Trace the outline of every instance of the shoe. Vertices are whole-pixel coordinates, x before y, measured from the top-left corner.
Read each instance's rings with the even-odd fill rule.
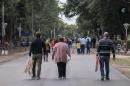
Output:
[[[60,79],[62,79],[62,77],[57,77]]]
[[[104,81],[104,77],[103,78],[102,76],[101,81]]]
[[[63,79],[66,79],[66,77],[63,77]]]
[[[40,80],[40,77],[36,77],[36,80]]]
[[[34,76],[32,76],[31,79],[33,79],[33,80],[37,78]]]
[[[106,80],[110,80],[110,78],[108,77],[106,77]]]

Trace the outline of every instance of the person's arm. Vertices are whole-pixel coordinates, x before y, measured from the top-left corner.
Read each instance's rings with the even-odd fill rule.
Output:
[[[52,54],[52,60],[54,60],[54,56],[56,51],[56,47],[54,47]]]
[[[113,56],[113,60],[115,60],[115,50],[113,42],[111,44],[111,49]]]
[[[97,43],[97,52],[96,56],[99,56],[100,48],[100,40],[98,45]]]
[[[66,51],[69,57],[71,58],[71,56],[70,51],[68,46],[66,44],[65,49],[66,47]]]
[[[32,50],[32,45],[34,44],[31,43],[29,52],[29,56],[31,56]]]
[[[43,53],[46,53],[46,46],[45,42],[41,43],[44,45],[42,45],[43,49]]]

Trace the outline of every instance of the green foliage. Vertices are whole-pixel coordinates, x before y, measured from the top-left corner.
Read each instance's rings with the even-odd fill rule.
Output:
[[[5,15],[7,19],[12,19],[12,22],[8,22],[10,26],[8,27],[12,27],[10,28],[15,30],[13,30],[14,32],[13,31],[14,34],[17,30],[17,26],[18,28],[21,22],[22,28],[22,30],[25,31],[32,31],[32,13],[33,15],[33,28],[34,32],[39,30],[40,29],[43,33],[44,35],[49,36],[51,31],[54,27],[54,25],[57,26],[59,21],[59,17],[58,17],[60,9],[58,6],[58,1],[56,0],[1,0],[0,2],[0,6],[2,6],[2,2],[4,1],[5,9]],[[2,7],[0,7],[0,16],[3,16],[1,15],[2,13]]]
[[[96,29],[101,26],[103,26],[104,31],[112,32],[111,33],[111,35],[119,34],[123,34],[124,31],[120,28],[122,28],[122,25],[119,13],[120,6],[121,0],[117,1],[118,0],[67,0],[67,4],[64,5],[64,12],[67,18],[68,17],[72,17],[76,15],[78,15],[79,16],[77,22],[80,29],[82,29],[82,31],[86,33],[89,29],[89,31],[94,30],[96,32],[97,32]]]

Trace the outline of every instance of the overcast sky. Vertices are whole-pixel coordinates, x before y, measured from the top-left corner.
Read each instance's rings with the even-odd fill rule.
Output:
[[[63,15],[59,15],[59,16],[62,20],[63,21],[66,23],[71,24],[75,24],[76,22],[76,17],[70,18],[69,19],[67,18],[62,14]],[[58,0],[60,1],[59,5],[62,6],[61,2],[62,3],[66,3],[66,0]]]

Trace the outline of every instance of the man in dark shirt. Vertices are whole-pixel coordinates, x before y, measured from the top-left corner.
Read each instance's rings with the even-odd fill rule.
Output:
[[[46,48],[45,43],[41,40],[40,36],[41,38],[41,33],[40,32],[36,32],[36,38],[32,43],[30,47],[30,50],[29,55],[30,57],[32,53],[33,54],[32,57],[33,61],[33,65],[32,72],[33,72],[32,79],[36,79],[34,78],[39,79],[40,79],[41,67],[42,62],[42,58],[43,52],[45,53]],[[37,66],[37,77],[36,75],[35,71],[36,73],[36,64]]]
[[[108,32],[105,32],[104,34],[104,38],[99,40],[99,45],[97,49],[97,56],[99,57],[100,61],[100,66],[101,76],[101,80],[104,80],[104,76],[106,76],[106,80],[109,80],[109,64],[110,56],[110,52],[111,50],[113,54],[113,58],[115,61],[115,52],[112,40],[109,39],[109,37]],[[104,75],[104,63],[105,65],[105,72],[106,72]]]

